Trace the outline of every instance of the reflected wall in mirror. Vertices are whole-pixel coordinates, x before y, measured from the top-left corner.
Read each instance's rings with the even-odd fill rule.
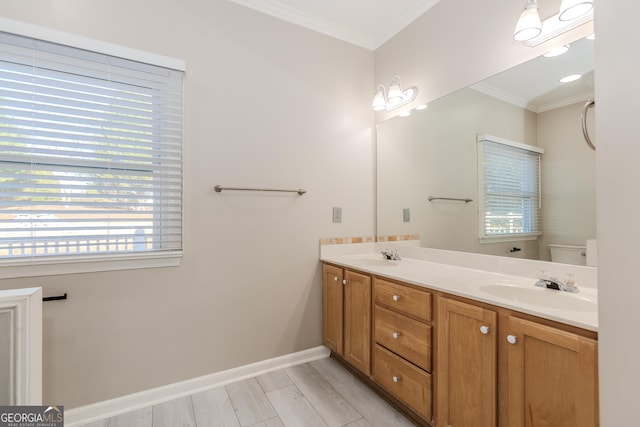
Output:
[[[581,113],[586,101],[593,97],[593,40],[583,39],[573,43],[567,53],[554,57],[540,57],[435,101],[426,110],[415,111],[408,117],[395,117],[377,125],[377,236],[404,235],[419,235],[421,246],[434,248],[551,261],[549,244],[586,246],[587,241],[596,237],[595,214],[595,153],[586,145],[581,126]],[[541,175],[541,201],[542,235],[532,240],[484,242],[479,237],[477,134],[487,134],[543,148]],[[579,74],[583,77],[574,82],[561,84],[560,79],[570,74]],[[429,196],[469,199],[473,202],[439,200],[428,201]],[[588,116],[588,127],[592,136],[595,113],[592,109]],[[586,256],[574,263],[586,264]]]

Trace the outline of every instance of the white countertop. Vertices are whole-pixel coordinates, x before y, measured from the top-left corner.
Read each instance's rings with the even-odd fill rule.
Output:
[[[337,265],[463,297],[506,308],[593,331],[598,331],[596,272],[594,268],[527,260],[509,260],[508,267],[492,264],[497,257],[413,247],[401,244],[396,245],[388,243],[379,243],[321,246],[321,260]],[[542,269],[561,277],[564,272],[576,274],[576,283],[580,291],[573,293],[545,289],[534,286],[537,280],[537,271]],[[402,259],[398,261],[383,260],[380,250],[387,248],[397,249]],[[509,271],[507,275],[499,270]],[[430,258],[439,260],[434,263]],[[479,264],[487,267],[478,268]],[[523,272],[518,274],[513,271]]]

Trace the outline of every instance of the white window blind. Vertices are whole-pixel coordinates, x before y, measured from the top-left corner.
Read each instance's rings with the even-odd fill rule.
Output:
[[[172,253],[180,255],[182,248],[182,99],[183,72],[158,66],[13,34],[0,32],[0,195],[0,259],[8,260],[95,255],[105,256],[131,254],[138,256]]]
[[[542,149],[488,135],[478,135],[479,182],[480,204],[480,235],[481,239],[513,237],[535,237],[541,233],[540,207],[541,209],[540,166]]]

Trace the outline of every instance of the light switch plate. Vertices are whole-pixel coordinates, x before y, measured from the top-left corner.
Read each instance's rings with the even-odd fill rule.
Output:
[[[333,222],[336,223],[341,223],[342,221],[342,208],[340,207],[333,207]]]

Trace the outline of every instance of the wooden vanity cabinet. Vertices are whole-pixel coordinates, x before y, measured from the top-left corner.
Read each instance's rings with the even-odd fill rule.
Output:
[[[362,379],[375,389],[393,397],[392,401],[421,425],[425,422],[437,427],[593,427],[599,426],[598,398],[597,333],[457,296],[323,263],[323,341],[334,353],[362,374]],[[432,298],[436,310],[432,316]]]
[[[508,316],[506,336],[507,340],[506,373],[508,388],[507,422],[500,425],[511,427],[525,427],[542,425],[550,427],[591,427],[599,425],[598,403],[597,358],[597,340],[581,335],[513,316]]]
[[[371,357],[371,279],[369,275],[327,264],[323,264],[323,340],[324,344],[354,367],[366,375],[370,375]]]
[[[432,381],[431,377],[432,359],[431,355],[432,339],[431,293],[425,290],[374,276],[373,290],[374,344],[372,366],[372,379],[426,421],[432,422]]]
[[[485,305],[438,296],[437,365],[437,387],[436,392],[437,408],[435,425],[439,427],[591,427],[598,426],[597,366],[597,341],[580,333],[568,330],[575,329],[551,322],[541,323],[526,316],[496,307],[492,310]]]
[[[440,297],[438,301],[437,368],[437,426],[466,427],[495,427],[497,418],[497,312],[474,305],[446,298]]]

